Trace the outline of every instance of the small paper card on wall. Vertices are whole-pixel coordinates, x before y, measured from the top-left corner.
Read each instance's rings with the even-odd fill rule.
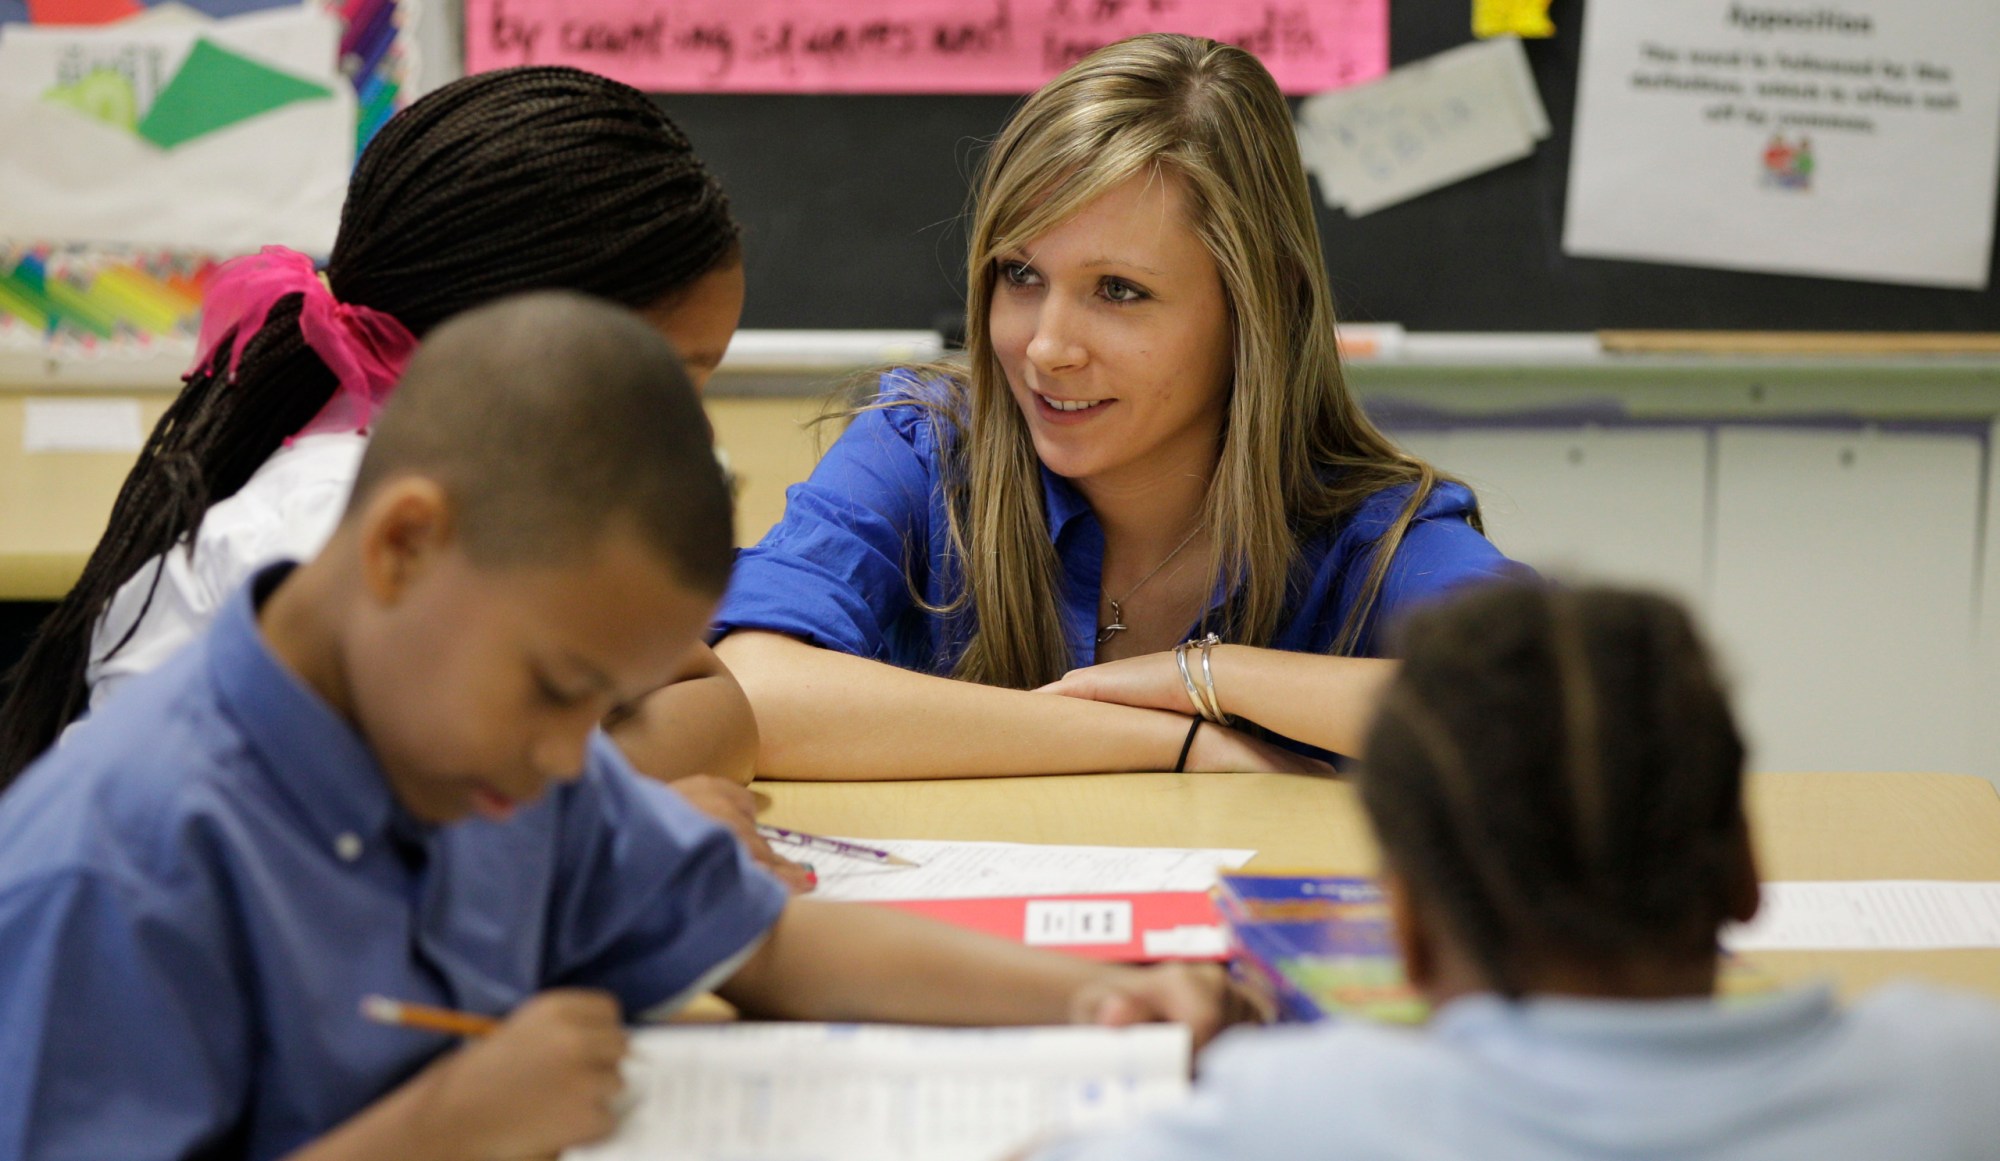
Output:
[[[1593,0],[1586,15],[1563,249],[1572,255],[1977,289],[1988,283],[2000,149],[2000,4],[1990,0],[1846,0],[1837,6],[1770,5],[1739,0]]]
[[[1473,0],[1472,28],[1475,36],[1485,38],[1510,35],[1523,37],[1544,38],[1553,36],[1556,30],[1548,14],[1550,0]]]
[[[1388,0],[846,0],[679,0],[467,0],[466,63],[469,73],[522,64],[573,64],[651,91],[946,93],[1028,93],[1097,48],[1134,35],[1159,31],[1196,34],[1240,45],[1257,55],[1287,93],[1306,93],[1366,81],[1388,67]]]
[[[28,398],[24,406],[23,451],[29,453],[73,452],[136,452],[142,447],[145,437],[140,402],[134,399],[80,400]]]
[[[0,25],[0,175],[0,237],[70,243],[116,243],[242,252],[273,242],[320,254],[331,249],[353,155],[355,96],[336,70],[339,26],[332,16],[314,9],[294,8],[196,24],[156,21],[82,28]]]
[[[1309,98],[1299,107],[1298,128],[1303,159],[1319,179],[1323,200],[1357,217],[1529,155],[1551,129],[1519,39],[1506,37],[1469,44],[1397,69],[1378,81]]]

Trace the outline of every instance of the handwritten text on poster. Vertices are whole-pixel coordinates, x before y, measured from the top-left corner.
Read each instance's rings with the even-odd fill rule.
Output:
[[[1289,93],[1315,92],[1369,80],[1388,69],[1387,0],[901,0],[673,0],[468,0],[466,18],[467,66],[472,71],[530,63],[575,65],[654,91],[770,92],[1021,93],[1032,91],[1067,66],[1105,44],[1147,31],[1178,31],[1229,41],[1255,52]]]

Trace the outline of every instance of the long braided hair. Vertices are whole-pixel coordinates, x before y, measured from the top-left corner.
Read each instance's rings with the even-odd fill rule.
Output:
[[[628,86],[569,67],[526,67],[481,74],[446,85],[394,117],[368,146],[353,175],[326,275],[335,298],[389,314],[419,337],[453,314],[509,294],[541,288],[587,292],[640,310],[659,306],[740,255],[740,232],[719,184],[696,157],[687,138],[649,98]],[[152,432],[115,502],[106,530],[77,583],[47,619],[10,677],[0,712],[0,789],[4,789],[87,705],[86,673],[93,629],[116,593],[151,559],[194,537],[208,506],[235,493],[270,455],[321,411],[337,386],[333,375],[306,344],[298,324],[302,295],[281,297],[229,376],[227,342],[207,366],[196,368]]]
[[[1744,749],[1714,669],[1685,611],[1660,596],[1601,588],[1572,591],[1507,585],[1480,591],[1414,617],[1405,628],[1403,668],[1389,689],[1371,733],[1358,786],[1388,862],[1408,881],[1413,895],[1471,955],[1495,992],[1518,998],[1527,975],[1548,962],[1627,963],[1711,954],[1742,873]]]

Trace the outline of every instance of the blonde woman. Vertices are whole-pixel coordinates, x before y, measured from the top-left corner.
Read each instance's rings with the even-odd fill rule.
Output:
[[[1152,769],[1325,769],[1314,751],[1219,722],[1228,714],[1281,734],[1309,708],[1315,737],[1351,753],[1392,663],[1374,659],[1378,626],[1406,604],[1513,568],[1481,534],[1471,493],[1396,449],[1361,413],[1343,382],[1319,240],[1288,111],[1268,72],[1243,50],[1203,39],[1155,34],[1111,45],[1076,65],[1023,104],[990,151],[976,194],[968,270],[967,367],[893,371],[789,502],[784,520],[742,558],[717,622],[718,652],[748,693],[760,723],[759,773],[788,778],[898,778]],[[1192,716],[1213,688],[1212,725]],[[1224,645],[1173,650],[1212,632]]]

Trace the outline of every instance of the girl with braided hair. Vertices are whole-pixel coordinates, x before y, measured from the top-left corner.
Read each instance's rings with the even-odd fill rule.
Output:
[[[739,230],[720,185],[667,116],[644,93],[568,67],[525,67],[476,75],[441,87],[392,119],[366,149],[353,175],[335,245],[322,274],[305,256],[277,248],[224,265],[205,300],[198,359],[120,491],[103,537],[75,586],[44,624],[11,678],[0,714],[0,789],[72,721],[129,677],[153,668],[205,627],[233,590],[267,561],[314,555],[333,529],[362,454],[368,426],[419,339],[447,318],[509,294],[546,288],[585,292],[635,309],[675,344],[698,388],[715,368],[738,322],[744,293]],[[720,662],[704,648],[693,669],[616,729],[635,765],[663,778],[716,773],[747,782],[757,740],[748,702]],[[706,778],[683,785],[738,825],[757,846],[741,789]]]
[[[1357,786],[1382,850],[1383,877],[1407,974],[1436,1010],[1426,1030],[1342,1022],[1246,1035],[1207,1056],[1195,1101],[1130,1133],[1057,1145],[1035,1161],[1476,1157],[1484,1159],[1942,1159],[1992,1156],[2000,1125],[1991,1078],[2000,1074],[2000,1010],[1985,999],[1896,985],[1843,1011],[1823,986],[1727,1004],[1715,1000],[1718,927],[1756,912],[1759,895],[1742,801],[1743,746],[1713,666],[1684,610],[1665,598],[1626,591],[1497,585],[1471,592],[1408,620],[1401,669],[1382,694]]]

